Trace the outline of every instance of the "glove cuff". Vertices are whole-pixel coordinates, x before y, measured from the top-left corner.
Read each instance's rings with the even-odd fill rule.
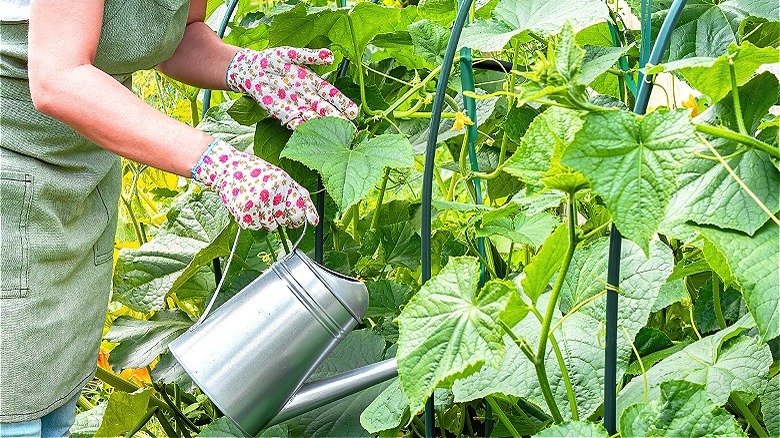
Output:
[[[256,63],[259,53],[250,49],[240,49],[234,56],[230,63],[226,72],[226,83],[229,89],[236,92],[245,93],[251,90],[252,84],[251,78],[256,77],[261,73],[261,66]]]
[[[219,164],[225,163],[239,152],[222,139],[215,139],[207,148],[201,156],[196,164],[191,170],[193,179],[203,184],[207,187],[211,187],[219,182],[222,176],[219,171]],[[224,165],[221,168],[226,169]]]

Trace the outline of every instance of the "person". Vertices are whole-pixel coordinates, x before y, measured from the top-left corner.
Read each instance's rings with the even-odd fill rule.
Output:
[[[206,0],[0,0],[0,107],[2,114],[0,141],[0,234],[2,241],[0,285],[0,436],[65,436],[74,420],[76,399],[84,385],[93,377],[112,281],[112,258],[121,180],[121,156],[196,180],[216,192],[241,226],[252,229],[301,226],[306,220],[313,224],[319,221],[308,192],[280,169],[215,137],[168,117],[143,102],[129,90],[133,71],[154,68],[171,77],[200,88],[227,89],[247,94],[290,129],[310,119],[329,115],[354,120],[358,106],[306,66],[332,64],[334,55],[326,49],[273,48],[255,52],[224,44],[205,23]]]

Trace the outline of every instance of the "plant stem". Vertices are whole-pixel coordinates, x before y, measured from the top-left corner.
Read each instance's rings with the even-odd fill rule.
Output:
[[[83,395],[79,395],[78,399],[77,400],[77,405],[81,407],[84,410],[90,410],[94,408],[94,407]]]
[[[386,167],[383,177],[380,184],[379,193],[377,200],[375,209],[370,228],[374,229],[377,227],[379,218],[380,211],[385,193],[390,172],[390,168]]]
[[[702,133],[737,142],[750,147],[767,153],[771,156],[776,158],[780,158],[780,149],[772,146],[751,136],[732,131],[726,128],[703,124],[694,124],[696,130]]]
[[[719,278],[716,273],[712,272],[712,290],[714,306],[715,314],[718,325],[721,330],[727,327],[725,319],[723,315],[720,297],[720,283]]]
[[[200,112],[198,108],[197,98],[190,100],[190,108],[192,124],[193,127],[197,126],[200,122]]]
[[[499,319],[499,323],[501,326],[510,337],[513,341],[521,350],[532,363],[535,362],[535,357],[533,352],[530,347],[524,339],[518,337],[508,325],[503,321]]]
[[[130,203],[124,195],[120,195],[120,199],[121,199],[123,204],[124,204],[133,225],[137,240],[141,245],[146,243],[145,235],[141,230],[138,222],[135,216]]]
[[[731,83],[733,104],[738,127],[740,133],[747,136],[748,134],[744,123],[738,91],[738,85],[737,87],[735,68],[733,59],[729,59],[729,68]]]
[[[167,419],[160,410],[157,410],[155,414],[161,426],[165,432],[168,437],[179,437],[180,435],[176,432]]]
[[[539,343],[536,355],[535,367],[541,390],[553,416],[555,423],[561,423],[563,419],[559,411],[548,380],[544,361],[546,350],[546,346],[550,331],[549,331],[565,277],[572,259],[577,242],[576,237],[576,200],[574,194],[570,192],[567,208],[568,206],[567,222],[569,234],[569,245],[557,278],[552,290],[542,324],[542,329],[540,335]]]
[[[578,406],[577,408],[576,398],[568,371],[565,364],[562,353],[556,340],[552,332],[550,335],[550,342],[553,349],[562,374],[563,381],[567,392],[567,396],[573,420],[575,421],[579,421]]]
[[[436,414],[437,420],[439,424],[441,435],[442,437],[446,437],[446,430],[443,419],[443,414],[441,411],[437,411]]]
[[[351,207],[353,211],[352,217],[353,233],[353,237],[356,243],[360,244],[360,237],[358,231],[359,220],[360,218],[359,202]]]
[[[376,115],[381,114],[381,111],[372,110],[368,105],[365,89],[363,66],[361,61],[358,57],[353,63],[356,67],[359,83],[361,102],[361,106],[366,114],[371,115]],[[349,24],[353,47],[358,47],[355,37],[355,33],[352,18],[348,14],[347,19]]]
[[[187,435],[186,428],[188,427],[197,433],[201,430],[180,411],[179,407],[172,401],[167,393],[167,390],[164,383],[161,388],[152,381],[155,388],[162,396],[165,401],[171,409],[174,415],[174,418],[184,434]],[[151,370],[149,370],[150,376],[151,374]]]
[[[487,396],[486,400],[492,409],[494,414],[496,414],[512,436],[514,438],[520,438],[521,436],[498,404],[493,398],[492,396]],[[446,435],[442,435],[443,437]]]
[[[405,93],[386,109],[382,113],[383,116],[388,116],[394,112],[400,105],[416,93],[416,92],[425,87],[426,84],[438,75],[442,67],[442,64],[432,70],[422,81],[418,83],[413,86]]]
[[[284,249],[286,255],[290,255],[290,249],[287,240],[287,236],[282,227],[280,227],[276,229]]]
[[[733,392],[730,397],[731,402],[733,403],[748,422],[749,424],[760,438],[768,438],[768,434],[753,414],[745,403],[737,393]]]

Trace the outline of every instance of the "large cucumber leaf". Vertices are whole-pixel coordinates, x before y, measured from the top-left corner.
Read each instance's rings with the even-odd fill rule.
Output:
[[[678,182],[679,187],[673,198],[662,229],[675,237],[684,238],[684,231],[692,229],[685,224],[690,221],[700,224],[706,224],[741,231],[751,235],[770,218],[720,162],[711,158],[693,157],[681,170]],[[708,137],[708,141],[718,150],[735,174],[771,211],[776,212],[780,207],[780,174],[767,153],[753,149],[747,149],[743,146],[720,138]],[[778,101],[780,86],[773,74],[765,71],[738,89],[745,126],[751,134],[755,133],[763,118]],[[738,127],[734,112],[733,100],[729,95],[697,117],[696,122],[723,126],[737,132]],[[702,150],[705,155],[712,156],[710,150]]]
[[[780,59],[780,52],[777,48],[771,47],[759,48],[748,42],[744,42],[738,46],[733,43],[728,46],[728,52],[718,57],[699,57],[687,58],[647,68],[645,72],[649,74],[677,71],[682,75],[691,86],[711,98],[713,103],[718,101],[731,92],[731,82],[725,79],[730,78],[730,62],[734,66],[736,86],[741,86],[753,76],[760,65],[775,63]]]
[[[731,414],[711,401],[702,385],[683,380],[671,380],[660,384],[660,399],[654,399],[634,405],[625,410],[620,420],[620,431],[622,436],[631,437],[677,437],[710,436],[731,437],[746,436]]]
[[[309,120],[299,126],[292,135],[280,157],[296,160],[317,171],[322,175],[325,186],[342,211],[362,200],[380,179],[385,167],[401,168],[410,167],[414,164],[411,145],[405,137],[395,134],[382,134],[350,148],[355,134],[355,127],[347,120],[330,117]]]
[[[184,194],[182,198],[169,212],[166,221],[153,240],[136,249],[122,249],[119,254],[114,272],[113,285],[113,298],[134,310],[145,313],[164,309],[164,299],[168,294],[173,293],[204,266],[210,263],[214,258],[228,255],[230,248],[230,215],[217,195],[209,190],[196,190]]]
[[[617,411],[619,416],[632,405],[647,400],[658,400],[661,395],[661,383],[673,380],[684,380],[702,385],[710,400],[718,406],[724,405],[732,392],[736,391],[753,397],[763,394],[769,375],[769,367],[772,362],[771,352],[766,344],[760,345],[755,338],[748,336],[739,336],[741,332],[754,327],[753,321],[747,315],[735,324],[711,336],[702,339],[688,346],[681,351],[663,360],[648,370],[645,376],[639,376],[630,381],[619,393],[617,401]],[[645,377],[647,384],[647,393],[645,393]]]
[[[489,367],[498,365],[504,350],[498,318],[515,288],[511,282],[496,280],[489,282],[478,292],[479,268],[478,260],[468,257],[454,258],[411,299],[398,318],[400,333],[398,355],[399,376],[404,390],[409,399],[411,412],[417,412],[439,383],[469,371],[474,371],[484,363]]]
[[[460,47],[468,47],[476,50],[492,52],[502,50],[512,38],[525,32],[531,32],[544,37],[559,33],[567,21],[577,28],[582,28],[594,23],[607,20],[610,15],[605,3],[597,0],[582,0],[575,2],[564,2],[553,0],[500,0],[489,19],[479,19],[465,27],[460,42]]]
[[[780,228],[775,223],[769,221],[751,237],[742,233],[717,229],[712,227],[697,227],[701,234],[725,256],[729,266],[742,290],[742,294],[746,304],[757,325],[762,340],[767,341],[780,335],[780,294],[778,294],[778,266],[780,266]]]
[[[654,111],[646,116],[639,116],[623,111],[610,111],[590,112],[584,117],[585,122],[564,154],[562,163],[583,173],[590,181],[592,189],[603,197],[616,225],[623,235],[639,245],[648,254],[650,237],[656,232],[676,187],[676,179],[682,164],[700,145],[695,135],[687,110]]]

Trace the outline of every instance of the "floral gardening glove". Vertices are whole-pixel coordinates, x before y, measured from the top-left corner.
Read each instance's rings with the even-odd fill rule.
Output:
[[[192,170],[193,178],[215,191],[219,194],[223,202],[242,228],[275,230],[278,226],[291,227],[299,227],[307,220],[315,226],[319,219],[308,192],[281,169],[268,163],[254,155],[238,151],[223,140],[216,140],[206,150]]]
[[[305,64],[328,65],[333,62],[333,53],[326,49],[314,49],[283,47],[278,47],[258,51],[243,49],[237,52],[227,69],[227,85],[234,91],[248,94],[273,116],[278,119],[290,129],[294,129],[303,122],[318,117],[333,116],[351,120],[357,116],[358,106],[332,85],[304,66]]]

